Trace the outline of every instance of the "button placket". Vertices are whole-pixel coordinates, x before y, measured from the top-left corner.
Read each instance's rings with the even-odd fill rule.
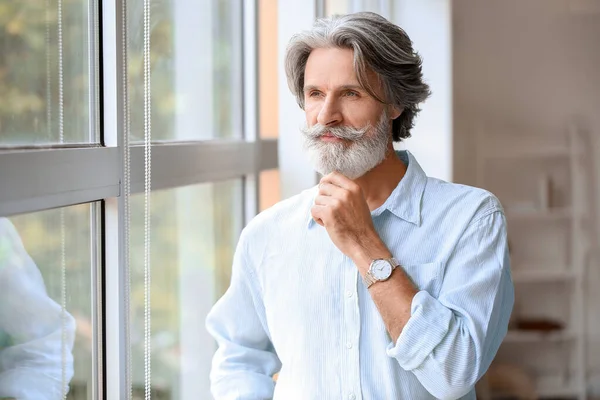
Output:
[[[348,391],[347,398],[352,400],[361,399],[359,353],[360,320],[357,291],[358,275],[358,270],[352,261],[346,257],[345,262],[344,286],[346,297],[344,303],[344,331],[342,336],[345,341],[344,357],[347,368],[345,387]]]

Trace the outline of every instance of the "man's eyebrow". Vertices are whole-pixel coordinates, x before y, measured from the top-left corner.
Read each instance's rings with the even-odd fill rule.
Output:
[[[359,85],[350,84],[346,85],[343,85],[335,89],[338,90],[355,90],[364,91],[365,89],[361,86]],[[315,85],[308,85],[304,87],[303,92],[307,92],[311,90],[319,90],[319,88]]]

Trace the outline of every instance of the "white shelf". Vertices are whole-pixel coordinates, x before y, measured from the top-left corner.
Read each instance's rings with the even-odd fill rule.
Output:
[[[586,275],[581,244],[586,232],[585,222],[589,220],[590,204],[586,200],[587,188],[594,183],[584,162],[590,159],[591,154],[586,133],[573,125],[562,135],[519,134],[513,139],[506,139],[506,127],[487,126],[479,122],[476,133],[476,175],[478,186],[489,189],[494,187],[501,192],[495,194],[501,199],[512,199],[512,202],[503,202],[509,234],[527,235],[526,227],[541,231],[536,237],[525,238],[520,259],[526,262],[512,272],[514,285],[533,284],[515,289],[520,291],[523,303],[529,302],[532,309],[527,312],[532,315],[544,315],[543,309],[552,307],[537,296],[542,292],[550,295],[557,289],[567,289],[565,309],[567,325],[564,330],[548,332],[517,330],[509,330],[503,342],[507,360],[528,369],[553,371],[568,368],[566,372],[537,375],[536,385],[539,398],[557,399],[564,398],[585,400],[586,367],[584,325],[583,319],[587,312],[584,293],[577,285]],[[540,265],[535,263],[535,250],[542,253],[549,251],[555,263],[551,265]],[[563,360],[560,353],[546,356],[545,352],[556,349],[569,350],[569,357]],[[522,352],[529,348],[535,351],[532,360],[522,360]],[[560,203],[549,201],[550,194],[566,194]],[[563,205],[549,208],[537,207],[545,204]],[[552,186],[545,180],[552,177]],[[547,246],[560,246],[555,249]]]
[[[532,268],[530,269],[524,268],[520,271],[512,271],[513,283],[541,283],[564,282],[573,281],[577,275],[573,270],[544,270]]]
[[[577,338],[577,333],[567,331],[547,332],[525,331],[513,330],[509,330],[503,342],[504,343],[527,343],[550,342],[564,342],[574,340]]]

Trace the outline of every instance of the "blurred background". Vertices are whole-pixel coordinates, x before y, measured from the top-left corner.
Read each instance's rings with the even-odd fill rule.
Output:
[[[558,399],[600,398],[600,238],[600,0],[200,0],[150,0],[149,36],[144,34],[144,0],[128,0],[125,20],[120,3],[89,0],[0,0],[0,229],[0,274],[0,282],[21,282],[10,291],[0,291],[0,339],[0,397],[17,398],[20,388],[11,386],[11,365],[2,362],[12,347],[45,339],[52,332],[63,332],[56,363],[43,368],[70,384],[69,399],[119,399],[130,387],[134,399],[141,399],[149,389],[154,399],[210,399],[208,373],[216,345],[203,326],[206,313],[227,288],[234,250],[242,228],[260,211],[317,183],[318,179],[301,150],[303,114],[288,90],[282,64],[286,44],[294,33],[310,27],[316,18],[365,10],[377,12],[405,29],[424,61],[424,75],[434,94],[423,106],[411,139],[397,146],[413,152],[429,176],[488,189],[500,198],[507,215],[516,303],[509,332],[493,364],[478,386],[479,398]],[[60,314],[74,317],[73,378],[69,377],[67,318],[32,338],[19,331],[25,318],[34,326],[44,317],[22,311],[29,301],[33,309],[49,301]],[[144,164],[144,138],[150,123],[152,136],[152,191],[146,200],[143,183],[150,170]],[[151,112],[145,112],[144,51],[150,50]],[[125,172],[131,171],[130,226],[124,220]],[[30,275],[23,272],[26,264],[39,271],[43,284],[31,292]],[[130,165],[123,158],[124,135],[131,142]],[[151,342],[151,366],[145,361],[145,345]],[[122,277],[128,252],[130,283]],[[144,258],[148,228],[151,264]],[[37,386],[32,373],[22,381]],[[146,206],[150,214],[150,226],[145,225]]]

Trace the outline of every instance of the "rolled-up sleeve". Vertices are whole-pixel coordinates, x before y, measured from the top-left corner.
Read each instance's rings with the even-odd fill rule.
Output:
[[[502,211],[494,211],[472,222],[463,234],[445,268],[440,292],[437,298],[425,291],[418,292],[411,302],[411,316],[396,342],[388,345],[387,354],[396,359],[403,369],[412,372],[432,395],[441,399],[457,399],[470,392],[489,366],[506,334],[514,302],[514,289],[510,273],[510,265],[506,235],[506,223]]]
[[[280,369],[281,365],[269,338],[261,292],[247,249],[248,232],[243,232],[237,247],[233,263],[231,284],[224,296],[216,303],[206,319],[207,330],[217,340],[218,348],[214,356],[211,373],[211,390],[215,400],[253,400],[272,399],[274,391],[274,383],[272,376]]]

